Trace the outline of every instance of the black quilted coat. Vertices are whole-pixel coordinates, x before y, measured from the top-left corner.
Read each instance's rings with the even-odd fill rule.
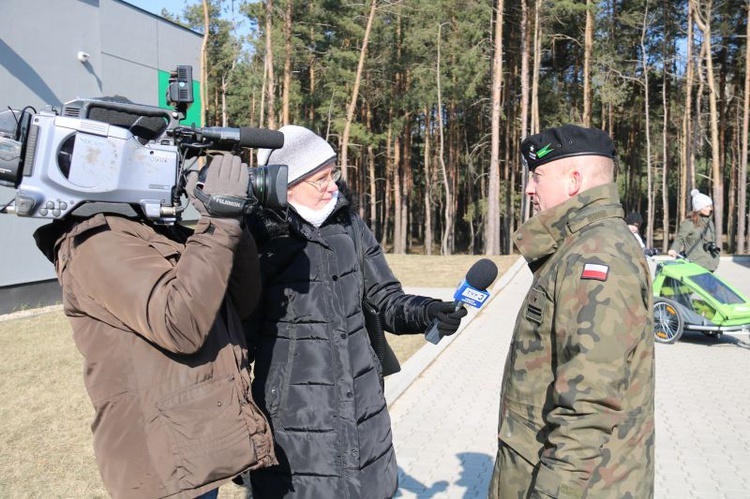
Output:
[[[425,309],[431,298],[404,294],[400,283],[393,275],[373,234],[358,216],[350,217],[349,204],[342,195],[332,215],[319,229],[300,218],[294,210],[256,212],[247,219],[259,247],[264,292],[253,318],[246,326],[255,363],[253,395],[271,423],[280,465],[251,474],[255,499],[282,498],[388,498],[396,494],[397,470],[389,417],[379,378],[379,366],[365,329],[361,303],[364,289],[370,302],[381,310],[386,330],[398,333],[422,333],[430,323]],[[363,234],[364,268],[360,268],[359,257],[345,226],[351,220],[359,225]]]

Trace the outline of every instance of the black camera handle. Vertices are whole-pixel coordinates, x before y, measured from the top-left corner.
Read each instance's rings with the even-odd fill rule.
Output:
[[[225,195],[219,194],[206,194],[200,185],[195,185],[194,194],[204,205],[209,215],[217,217],[240,217],[248,213],[253,205],[255,204],[251,198]]]

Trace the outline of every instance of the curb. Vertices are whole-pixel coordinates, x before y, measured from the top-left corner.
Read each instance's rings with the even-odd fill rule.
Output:
[[[490,299],[479,310],[471,309],[466,319],[462,323],[458,331],[453,335],[443,338],[437,345],[427,344],[422,347],[403,363],[400,371],[387,377],[385,381],[385,396],[388,406],[392,405],[411,385],[437,358],[467,327],[475,318],[488,308],[489,304],[526,264],[524,257],[520,257],[495,283],[490,290]]]

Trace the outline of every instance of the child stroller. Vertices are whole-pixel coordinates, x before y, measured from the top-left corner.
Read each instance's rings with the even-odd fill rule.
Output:
[[[696,331],[719,339],[724,332],[733,331],[750,332],[750,301],[737,290],[714,274],[699,265],[684,258],[657,262],[653,283],[654,338],[656,342],[671,344],[679,340],[685,330]]]

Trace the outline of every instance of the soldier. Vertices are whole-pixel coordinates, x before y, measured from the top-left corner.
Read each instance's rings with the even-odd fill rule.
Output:
[[[527,191],[537,212],[512,237],[535,277],[518,316],[504,373],[499,422],[499,446],[490,488],[490,497],[503,499],[535,497],[572,498],[630,497],[639,499],[653,497],[654,473],[654,353],[651,319],[651,279],[642,250],[626,226],[613,175],[614,144],[605,132],[566,124],[529,137],[521,144],[522,158],[531,175]]]

